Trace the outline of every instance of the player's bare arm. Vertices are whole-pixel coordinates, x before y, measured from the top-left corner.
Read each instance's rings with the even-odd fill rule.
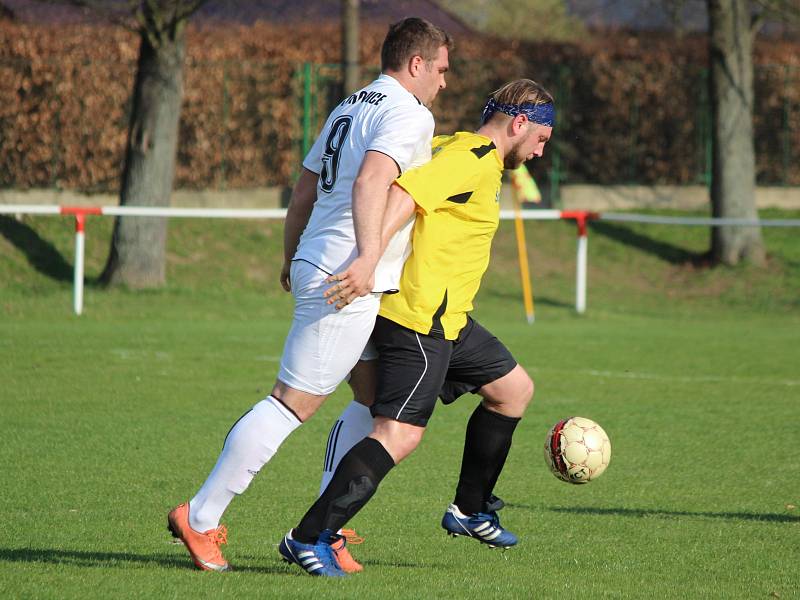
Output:
[[[398,166],[393,159],[381,152],[367,151],[353,186],[353,196],[352,205],[354,226],[358,255],[345,271],[332,275],[328,280],[335,283],[338,291],[345,293],[348,302],[360,296],[364,296],[372,291],[372,286],[374,271],[382,252],[381,230],[388,196],[389,186],[399,174]]]
[[[407,191],[398,184],[395,183],[390,186],[387,203],[383,221],[381,236],[381,255],[385,251],[390,241],[397,231],[415,214],[417,206],[412,197]]]
[[[396,183],[391,185],[384,214],[381,235],[381,245],[380,254],[382,255],[394,235],[414,214],[417,206],[409,193]],[[347,286],[342,287],[338,281],[324,293],[330,304],[336,303],[336,309],[339,310],[348,304],[351,299],[351,289]]]
[[[294,187],[287,211],[284,228],[284,261],[280,276],[281,285],[286,292],[291,291],[291,284],[289,276],[291,261],[296,252],[300,237],[309,220],[317,194],[318,174],[303,168],[299,178]]]

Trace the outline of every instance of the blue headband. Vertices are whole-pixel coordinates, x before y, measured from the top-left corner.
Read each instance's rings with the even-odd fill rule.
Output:
[[[512,117],[522,114],[526,115],[527,119],[532,122],[541,125],[553,128],[555,120],[555,108],[552,103],[536,104],[525,103],[521,104],[507,104],[499,103],[490,97],[482,112],[481,124],[485,124],[492,116],[496,112],[501,112]]]

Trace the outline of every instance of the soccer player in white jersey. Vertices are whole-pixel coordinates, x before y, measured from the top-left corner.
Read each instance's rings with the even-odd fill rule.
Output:
[[[224,571],[230,568],[218,547],[227,541],[227,530],[219,521],[234,496],[242,493],[293,430],[309,418],[348,374],[356,397],[334,427],[336,451],[325,459],[333,472],[340,457],[372,430],[372,419],[367,406],[373,399],[372,369],[358,359],[375,359],[365,348],[376,319],[381,293],[396,291],[407,252],[411,221],[397,233],[384,252],[381,233],[389,186],[403,172],[430,160],[434,120],[428,107],[445,84],[451,38],[447,33],[422,18],[408,18],[391,26],[381,49],[382,73],[374,82],[343,100],[330,114],[320,135],[306,157],[289,206],[284,231],[284,263],[280,284],[295,297],[294,318],[286,340],[277,380],[270,395],[239,418],[228,433],[221,454],[206,481],[190,501],[176,507],[168,515],[169,530],[184,543],[198,569]],[[339,310],[323,296],[335,273],[353,294]],[[346,551],[340,535],[330,540],[331,560],[351,572],[362,569]]]

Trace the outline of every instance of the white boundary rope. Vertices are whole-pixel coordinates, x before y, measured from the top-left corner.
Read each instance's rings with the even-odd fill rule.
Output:
[[[219,209],[197,208],[151,207],[141,206],[103,206],[99,207],[81,206],[37,205],[0,205],[0,214],[59,214],[72,215],[76,214],[118,216],[166,217],[199,218],[228,218],[251,219],[283,219],[286,215],[286,209]]]
[[[75,313],[81,315],[83,306],[85,227],[85,218],[89,215],[191,218],[276,219],[283,219],[286,215],[286,209],[227,209],[119,206],[84,207],[51,205],[0,205],[0,214],[72,215],[76,222],[76,231],[73,304]],[[585,211],[538,210],[523,210],[521,217],[525,220],[574,220],[577,226],[576,289],[575,309],[579,314],[586,311],[588,244],[587,222],[592,220],[673,225],[704,226],[800,227],[800,219],[757,220],[745,219],[678,217],[657,216],[629,213],[598,213]],[[513,210],[500,210],[500,219],[507,220],[516,218]]]
[[[610,221],[655,224],[699,226],[748,226],[771,227],[800,227],[800,219],[767,219],[763,220],[755,219],[721,218],[703,218],[658,216],[630,213],[602,213],[599,220]]]

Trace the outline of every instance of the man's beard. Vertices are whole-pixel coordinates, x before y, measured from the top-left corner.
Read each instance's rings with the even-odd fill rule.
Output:
[[[525,162],[526,157],[520,153],[520,147],[527,141],[528,137],[527,135],[526,137],[515,144],[506,155],[504,158],[504,169],[512,170],[517,168]]]

